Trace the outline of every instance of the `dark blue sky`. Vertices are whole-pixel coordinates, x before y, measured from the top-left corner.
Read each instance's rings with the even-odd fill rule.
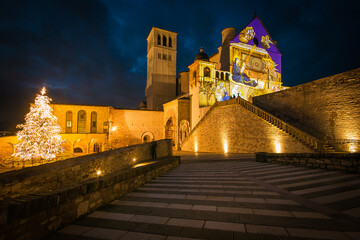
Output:
[[[202,44],[209,55],[213,54],[221,44],[221,30],[227,27],[235,27],[239,32],[252,18],[255,10],[274,40],[278,41],[278,46],[283,55],[282,60],[282,78],[285,86],[292,86],[360,67],[360,23],[356,1],[222,1],[129,1],[107,0],[44,0],[40,1],[0,0],[0,130],[14,129],[16,124],[24,122],[24,115],[29,111],[29,105],[44,84],[48,89],[48,95],[52,98],[54,103],[62,103],[108,105],[124,108],[136,108],[144,97],[144,90],[146,82],[146,38],[153,25],[178,33],[178,43],[177,66],[178,72],[187,70]]]

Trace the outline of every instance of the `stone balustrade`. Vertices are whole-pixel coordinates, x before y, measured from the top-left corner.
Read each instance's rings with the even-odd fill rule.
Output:
[[[360,153],[256,153],[256,161],[262,162],[275,163],[289,165],[299,166],[311,168],[317,168],[341,171],[355,173],[360,173]]]

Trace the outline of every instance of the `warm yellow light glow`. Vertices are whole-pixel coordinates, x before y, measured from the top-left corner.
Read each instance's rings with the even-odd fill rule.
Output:
[[[26,161],[44,159],[55,159],[58,154],[64,151],[62,145],[64,142],[60,136],[61,130],[56,117],[53,113],[52,107],[50,106],[51,98],[45,95],[46,91],[44,86],[41,91],[41,95],[37,94],[35,100],[34,104],[30,106],[30,111],[25,118],[25,124],[20,124],[16,127],[21,129],[17,134],[19,142],[15,146],[15,153],[11,156],[18,158],[22,161]]]
[[[117,130],[117,126],[113,126],[111,129],[112,132],[113,130],[113,132]]]
[[[101,170],[98,170],[97,173],[97,175],[100,175],[101,174]]]
[[[281,153],[281,145],[277,140],[275,143],[276,153]]]
[[[46,92],[46,88],[44,86],[41,91],[41,95],[44,95]]]
[[[137,161],[136,160],[136,158],[133,158],[133,162]]]
[[[356,146],[353,144],[352,143],[349,147],[349,151],[353,153],[356,152]]]
[[[148,165],[154,163],[154,161],[150,162],[136,164],[131,168],[135,168]]]
[[[195,152],[198,152],[198,146],[196,141],[194,147]]]
[[[223,145],[224,145],[224,153],[228,153],[228,146],[226,140]]]

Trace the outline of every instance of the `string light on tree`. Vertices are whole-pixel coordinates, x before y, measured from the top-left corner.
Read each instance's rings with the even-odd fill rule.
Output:
[[[19,142],[15,147],[15,152],[13,156],[18,158],[22,161],[26,161],[44,159],[48,160],[55,158],[57,154],[63,152],[63,148],[62,145],[64,141],[62,140],[60,135],[61,129],[57,122],[57,118],[53,115],[53,110],[49,105],[52,99],[45,95],[47,90],[44,86],[41,91],[41,95],[37,94],[34,104],[30,107],[30,111],[25,118],[25,124],[19,124],[16,128],[22,129],[17,134]]]

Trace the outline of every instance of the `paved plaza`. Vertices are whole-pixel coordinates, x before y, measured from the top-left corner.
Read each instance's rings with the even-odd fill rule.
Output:
[[[338,172],[255,162],[253,155],[200,155],[182,154],[182,161],[181,165],[121,198],[81,218],[54,234],[50,235],[47,239],[155,239],[274,239],[360,239],[360,176],[356,174],[347,174]]]

